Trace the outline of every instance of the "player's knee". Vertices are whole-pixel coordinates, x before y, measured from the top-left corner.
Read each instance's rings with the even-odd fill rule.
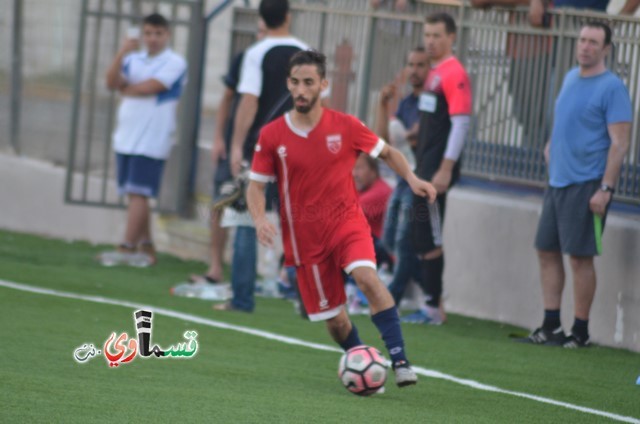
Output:
[[[593,256],[570,256],[570,264],[573,270],[581,270],[588,269],[593,267]]]
[[[351,273],[361,291],[366,295],[375,291],[377,287],[381,284],[379,279],[375,270],[371,268],[363,268],[365,267],[356,269]]]
[[[144,196],[140,194],[132,193],[128,193],[128,198],[130,203],[144,204],[148,203],[148,197]]]
[[[546,266],[550,266],[554,265],[559,262],[562,263],[562,255],[560,251],[556,251],[537,250],[537,254],[539,259],[540,264],[544,267]]]

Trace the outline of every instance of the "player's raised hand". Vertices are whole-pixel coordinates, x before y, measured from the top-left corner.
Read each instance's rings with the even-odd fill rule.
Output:
[[[426,197],[430,203],[435,202],[437,195],[437,191],[435,187],[430,183],[424,180],[418,178],[414,175],[413,177],[407,180],[413,192],[417,195],[422,197]]]
[[[119,52],[121,55],[125,55],[131,52],[138,50],[140,47],[140,43],[138,39],[136,38],[126,38],[123,42]]]
[[[266,246],[270,247],[274,247],[274,239],[277,235],[277,229],[275,225],[270,222],[265,218],[255,222],[256,228],[257,237],[260,243]]]
[[[396,94],[397,90],[395,83],[394,84],[393,82],[383,87],[380,93],[380,98],[382,102],[386,104],[387,103],[393,99]]]

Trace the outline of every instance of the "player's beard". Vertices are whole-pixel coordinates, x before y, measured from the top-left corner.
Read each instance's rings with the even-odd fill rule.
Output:
[[[305,105],[296,105],[294,100],[294,107],[297,113],[306,114],[310,112],[312,110],[316,103],[319,97],[319,95],[314,96],[316,97],[311,98],[311,100]]]

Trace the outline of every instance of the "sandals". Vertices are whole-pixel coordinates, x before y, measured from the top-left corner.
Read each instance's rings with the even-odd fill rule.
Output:
[[[221,283],[218,280],[206,274],[194,274],[189,277],[187,281],[192,284],[201,283],[205,283],[214,284]]]

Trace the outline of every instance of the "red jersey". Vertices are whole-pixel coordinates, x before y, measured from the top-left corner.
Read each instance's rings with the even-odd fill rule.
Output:
[[[370,233],[370,229],[360,206],[352,174],[352,170],[359,153],[364,152],[376,158],[386,144],[355,117],[325,108],[317,126],[307,133],[294,127],[288,113],[263,127],[255,149],[250,178],[259,182],[267,182],[277,178],[280,197],[280,209],[285,257],[287,265],[317,264],[330,255],[341,240],[354,232]]]
[[[382,231],[388,200],[392,192],[391,188],[382,178],[378,178],[367,190],[359,192],[359,201],[364,213],[371,228],[372,233],[376,238],[381,238]]]

